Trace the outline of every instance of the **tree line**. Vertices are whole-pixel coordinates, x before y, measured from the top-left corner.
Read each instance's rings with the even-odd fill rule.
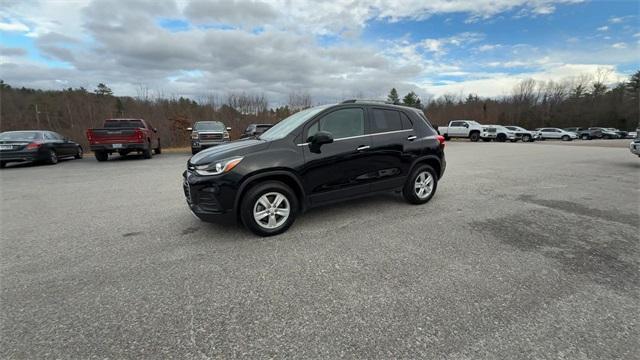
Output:
[[[62,90],[41,90],[13,87],[0,80],[0,131],[23,129],[49,129],[60,133],[86,145],[85,132],[87,128],[100,127],[106,118],[124,117],[143,118],[158,128],[165,146],[188,146],[189,134],[184,130],[198,120],[219,120],[232,127],[231,138],[237,138],[250,123],[276,123],[297,111],[313,106],[313,98],[307,93],[291,93],[286,105],[270,108],[268,99],[263,94],[230,93],[223,97],[215,96],[203,96],[196,100],[183,97],[150,96],[148,89],[141,87],[136,97],[124,96],[115,96],[108,86],[101,83],[92,91],[82,88],[70,88]],[[640,70],[626,80],[613,86],[607,86],[604,82],[608,74],[599,72],[593,76],[586,75],[561,81],[538,81],[531,79],[521,81],[513,90],[510,95],[499,98],[482,98],[474,94],[464,96],[447,94],[436,98],[422,99],[414,92],[410,92],[401,98],[396,89],[391,89],[387,98],[389,102],[421,108],[434,125],[443,125],[454,119],[471,119],[487,124],[519,125],[526,128],[592,126],[613,127],[631,131],[640,125]]]

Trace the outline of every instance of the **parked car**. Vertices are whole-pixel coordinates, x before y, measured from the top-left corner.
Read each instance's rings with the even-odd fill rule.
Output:
[[[617,134],[620,139],[623,139],[627,137],[628,133],[627,131],[623,131],[615,128],[603,128],[606,130]]]
[[[37,162],[45,162],[51,164],[56,164],[60,158],[74,158],[79,159],[83,157],[83,149],[80,145],[57,133],[52,131],[40,130],[29,130],[27,131],[10,131],[0,133],[0,168],[4,168],[9,162],[22,162],[26,161]]]
[[[577,139],[577,133],[569,132],[559,128],[540,128],[536,130],[539,134],[541,140],[552,139],[560,139],[564,141],[569,141]]]
[[[640,138],[635,138],[630,144],[630,149],[631,153],[636,155],[640,156]]]
[[[437,128],[438,134],[444,136],[445,140],[449,140],[451,138],[469,138],[473,142],[477,142],[480,138],[482,130],[482,125],[475,121],[469,120],[455,120],[450,122],[448,126],[442,126]]]
[[[524,142],[532,142],[540,138],[538,132],[532,131],[527,130],[521,127],[515,126],[505,126],[505,128],[515,133],[517,140],[521,140]]]
[[[191,127],[187,128],[187,131],[191,131],[191,144],[192,154],[195,154],[204,149],[231,141],[229,133],[231,131],[231,127],[226,127],[222,122],[216,121],[198,121]]]
[[[183,186],[188,205],[193,213],[202,220],[213,221],[220,217],[239,218],[246,227],[260,236],[274,235],[286,231],[298,215],[311,207],[381,192],[400,191],[410,204],[424,204],[433,197],[446,168],[444,152],[444,137],[438,135],[420,110],[409,107],[351,100],[338,104],[319,106],[300,111],[283,120],[258,137],[221,145],[195,155],[188,161]]]
[[[500,142],[504,142],[508,140],[513,142],[517,141],[517,139],[515,131],[512,131],[503,126],[499,125],[483,125],[481,135],[482,140],[486,142],[493,140]]]
[[[571,128],[566,128],[563,130],[570,132],[576,133],[578,137],[579,138],[583,140],[601,139],[603,136],[602,131],[598,129],[592,128],[588,128],[575,127]]]
[[[591,127],[588,129],[593,130],[597,130],[601,131],[603,140],[604,139],[616,139],[620,138],[620,135],[614,131],[612,131],[606,128],[596,127]]]
[[[101,162],[108,160],[109,155],[118,152],[121,156],[125,156],[132,152],[141,153],[146,160],[153,156],[153,151],[157,154],[161,154],[161,143],[157,129],[152,127],[144,119],[133,119],[117,118],[104,120],[103,128],[88,129],[86,133],[91,149],[94,153],[96,159]]]
[[[258,136],[273,126],[273,124],[250,124],[245,130],[243,134],[242,134],[240,138],[246,138],[251,137]]]

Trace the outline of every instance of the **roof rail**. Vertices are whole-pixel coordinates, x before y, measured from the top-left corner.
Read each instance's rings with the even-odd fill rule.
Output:
[[[342,104],[351,103],[369,103],[373,102],[374,103],[380,103],[396,105],[400,105],[400,103],[398,102],[393,102],[384,100],[370,99],[349,99],[341,102]]]

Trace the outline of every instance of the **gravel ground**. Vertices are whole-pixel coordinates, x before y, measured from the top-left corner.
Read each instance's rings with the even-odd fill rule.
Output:
[[[55,166],[12,166],[0,172],[1,249],[0,256],[0,358],[281,358],[439,358],[454,359],[501,358],[631,359],[640,354],[639,297],[640,160],[624,148],[561,146],[551,141],[531,144],[449,142],[447,146],[448,169],[432,202],[422,206],[410,206],[394,195],[369,198],[313,210],[303,215],[285,235],[260,239],[238,226],[201,223],[188,212],[181,190],[181,174],[189,157],[185,154],[162,154],[150,160],[130,159],[97,163],[93,158],[65,161]]]

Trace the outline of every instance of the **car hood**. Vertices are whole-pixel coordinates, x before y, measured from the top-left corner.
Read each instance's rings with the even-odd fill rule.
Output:
[[[216,146],[199,152],[190,159],[188,163],[195,165],[200,165],[209,164],[216,161],[236,156],[242,156],[249,153],[261,151],[269,147],[270,142],[254,139],[245,139],[231,142]]]

